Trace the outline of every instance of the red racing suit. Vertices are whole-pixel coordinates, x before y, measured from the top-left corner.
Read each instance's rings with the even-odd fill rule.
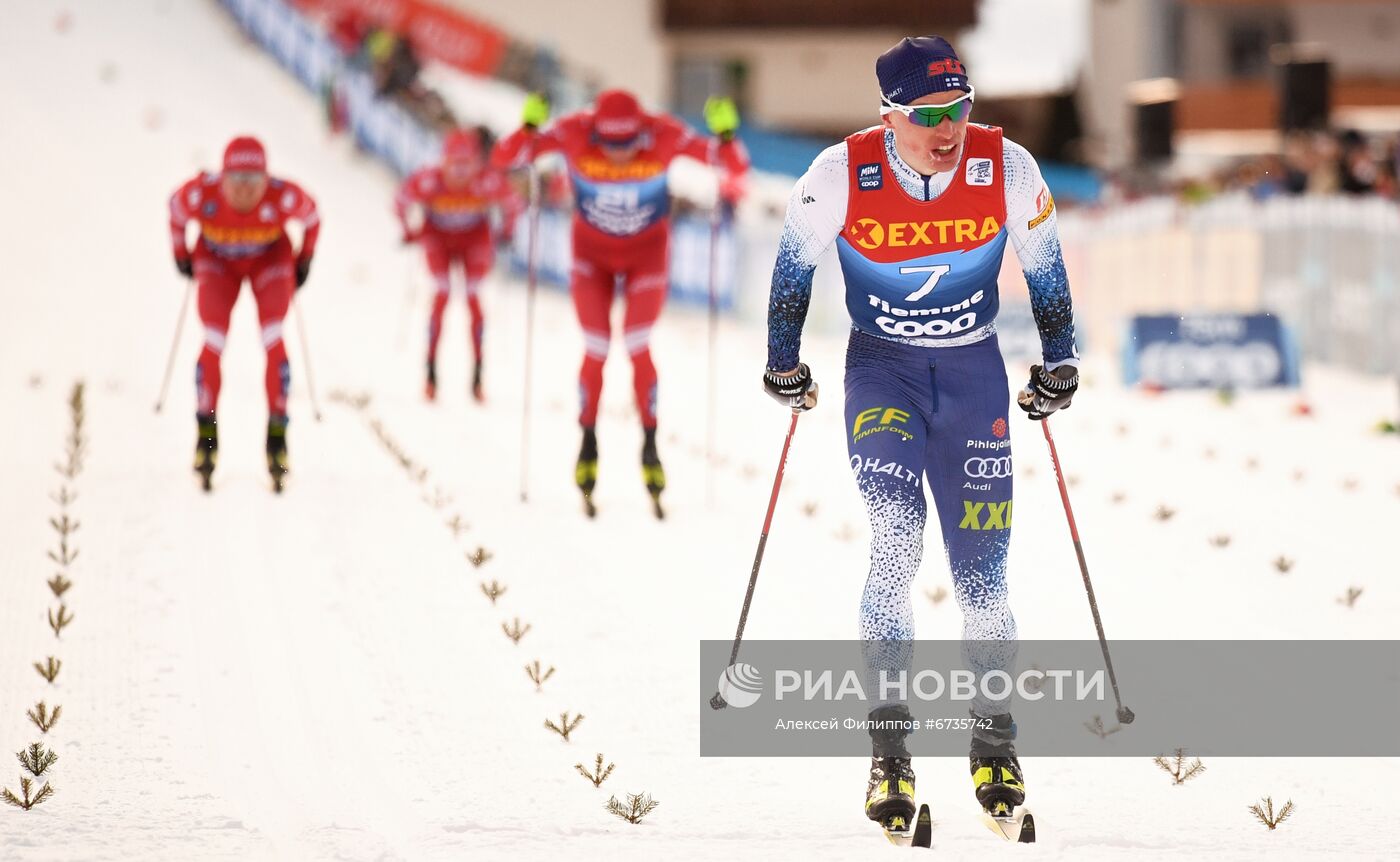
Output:
[[[567,163],[576,201],[572,230],[573,256],[570,289],[584,337],[585,353],[579,377],[582,425],[589,428],[596,423],[604,366],[611,338],[609,310],[619,280],[625,293],[624,342],[633,365],[635,400],[645,428],[656,428],[657,374],[649,352],[650,332],[664,305],[668,283],[669,205],[666,173],[673,158],[684,155],[707,163],[719,163],[731,177],[745,173],[750,163],[742,142],[701,136],[671,116],[646,115],[639,150],[625,164],[611,161],[593,137],[593,111],[583,111],[561,117],[543,132],[525,127],[498,142],[491,159],[499,167],[517,167],[546,153],[561,152]]]
[[[222,197],[218,173],[203,173],[183,184],[170,198],[170,231],[176,261],[193,260],[193,269],[198,288],[198,309],[206,338],[196,366],[197,410],[202,415],[216,412],[221,380],[220,361],[232,309],[244,280],[249,280],[257,307],[266,359],[265,385],[270,416],[286,417],[290,370],[281,330],[295,287],[295,265],[311,261],[321,225],[314,201],[297,184],[271,177],[263,197],[248,213],[235,211]],[[300,251],[295,256],[284,228],[289,220],[299,221],[304,230]],[[199,223],[200,235],[192,254],[186,244],[186,225],[191,221]]]
[[[503,212],[502,223],[508,231],[521,207],[520,199],[501,171],[488,168],[480,171],[459,189],[449,188],[440,165],[422,169],[408,177],[400,187],[395,199],[395,211],[403,227],[405,240],[421,242],[435,288],[428,333],[428,363],[435,364],[443,314],[451,291],[450,273],[454,264],[462,269],[469,312],[474,360],[480,363],[484,322],[479,296],[480,282],[493,266],[494,254],[489,217],[491,206],[499,206]],[[409,212],[416,206],[423,214],[422,226],[415,232],[409,228]]]

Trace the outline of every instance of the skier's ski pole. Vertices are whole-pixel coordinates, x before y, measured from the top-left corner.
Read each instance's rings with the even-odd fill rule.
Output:
[[[736,661],[753,596],[781,484],[791,442],[796,429],[800,413],[794,409],[776,473],[769,502],[737,628],[729,662],[731,667]],[[710,700],[711,709],[722,709],[728,705],[718,690]]]
[[[722,196],[717,196],[710,218],[710,234],[708,280],[708,373],[706,450],[705,454],[706,472],[706,490],[707,504],[714,506],[714,461],[717,415],[717,375],[716,371],[718,316],[717,273],[718,249],[723,200]]]
[[[520,497],[522,502],[528,502],[528,465],[531,397],[533,324],[537,277],[537,259],[540,216],[540,194],[538,173],[532,161],[528,167],[529,229],[527,240],[527,284],[525,350],[520,471]]]
[[[304,320],[304,312],[300,310],[300,305],[293,302],[293,307],[297,312],[296,316],[297,320],[299,339],[301,345],[307,381],[308,392],[312,404],[314,417],[317,422],[323,421],[314,383],[310,358],[310,351]]]
[[[1117,706],[1116,717],[1121,724],[1130,724],[1135,718],[1134,713],[1123,705],[1111,659],[1085,556],[1074,517],[1053,438],[1046,418],[1040,421],[1048,445],[1071,535],[1076,552],[1094,622]]]
[[[181,307],[160,390],[158,398],[154,408],[156,413],[160,413],[166,396],[175,358],[181,335],[184,321],[187,315],[188,306],[195,287],[195,282],[191,279],[188,284]]]

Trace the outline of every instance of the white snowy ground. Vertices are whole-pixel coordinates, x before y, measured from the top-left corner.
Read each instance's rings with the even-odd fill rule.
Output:
[[[48,739],[61,758],[50,774],[58,795],[32,811],[0,810],[0,858],[11,860],[166,859],[852,859],[891,853],[860,813],[866,763],[858,759],[699,759],[695,673],[698,640],[731,637],[786,417],[756,387],[764,336],[753,328],[723,330],[721,452],[712,473],[717,506],[705,504],[703,319],[673,309],[657,332],[671,519],[651,521],[636,472],[640,435],[629,412],[626,362],[609,366],[597,523],[584,520],[571,484],[573,379],[581,342],[563,297],[547,294],[540,303],[530,504],[517,503],[522,292],[500,281],[489,287],[489,404],[466,402],[462,309],[449,313],[441,403],[427,406],[418,395],[424,291],[417,258],[396,248],[388,174],[324,133],[313,100],[244,40],[212,2],[12,3],[0,33],[4,264],[0,321],[0,476],[0,758],[38,737],[23,712],[41,698],[64,709]],[[1152,398],[1115,388],[1108,361],[1094,361],[1076,407],[1055,422],[1109,633],[1116,638],[1371,638],[1392,636],[1400,604],[1394,554],[1381,551],[1400,515],[1400,442],[1366,430],[1394,403],[1393,384],[1312,369],[1305,383],[1316,417],[1290,418],[1291,395],[1248,395],[1228,409],[1206,396]],[[1041,835],[1035,847],[1001,845],[976,820],[964,761],[918,763],[920,792],[936,812],[935,847],[946,858],[1384,858],[1395,851],[1396,760],[1212,759],[1204,776],[1177,788],[1145,756],[1125,759],[1029,759],[1025,766]],[[217,492],[199,495],[187,470],[193,435],[191,377],[199,327],[187,321],[167,412],[151,413],[183,286],[168,260],[164,204],[169,191],[244,130],[264,136],[274,169],[303,182],[321,201],[326,231],[304,302],[325,419],[313,422],[297,342],[291,486],[280,499],[269,494],[261,466],[262,356],[248,299],[236,311],[226,357]],[[840,342],[811,338],[806,354],[826,388],[826,403],[801,421],[747,634],[754,638],[852,637],[866,554],[862,509],[846,469],[839,411]],[[1018,486],[1012,596],[1024,637],[1087,638],[1092,629],[1043,446],[1031,425],[1016,417]],[[71,625],[57,642],[47,626],[50,526],[70,384],[87,381],[89,456],[80,478]],[[932,550],[916,602],[922,636],[957,636],[957,608],[922,595],[948,580]],[[607,795],[649,791],[662,805],[638,827],[603,812]],[[1299,806],[1277,833],[1258,827],[1244,808],[1266,794]],[[429,475],[416,483],[370,431],[373,418]],[[572,770],[600,750],[618,767],[600,792]],[[541,725],[563,709],[587,715],[567,745]],[[536,657],[558,671],[537,694],[521,666]],[[30,666],[52,653],[64,662],[52,688]],[[500,623],[518,617],[532,627],[518,646],[503,637]],[[328,401],[334,389],[372,396],[364,410]],[[483,577],[508,585],[496,607],[477,588]],[[17,790],[18,764],[0,759],[0,783]],[[479,546],[494,556],[478,571],[463,556]],[[1365,589],[1352,609],[1335,601],[1352,584]],[[1049,563],[1032,568],[1031,547],[1049,548]],[[456,514],[471,526],[456,538],[445,523]],[[1287,576],[1272,567],[1280,554],[1297,561]],[[1127,700],[1149,680],[1124,679]]]

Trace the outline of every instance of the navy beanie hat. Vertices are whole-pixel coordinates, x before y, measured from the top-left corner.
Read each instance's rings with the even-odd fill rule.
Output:
[[[906,37],[879,57],[876,64],[876,72],[882,95],[891,102],[906,104],[929,94],[954,90],[971,91],[965,68],[950,44],[941,36],[923,36],[919,37]]]

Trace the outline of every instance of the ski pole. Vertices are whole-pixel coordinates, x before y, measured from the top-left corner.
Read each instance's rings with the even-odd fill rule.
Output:
[[[794,410],[784,443],[774,480],[769,502],[737,628],[729,662],[731,667],[736,661],[753,596],[782,480],[791,442],[796,429],[800,413]],[[718,690],[710,700],[710,706],[716,710],[724,708],[728,705]]]
[[[538,173],[532,161],[528,167],[529,229],[527,240],[527,284],[525,350],[522,420],[520,476],[520,500],[528,503],[528,469],[532,368],[532,349],[534,310],[536,293],[538,237],[540,220],[540,193]]]
[[[317,422],[323,421],[315,389],[310,358],[310,349],[306,334],[304,319],[304,311],[300,311],[300,305],[293,302],[293,309],[298,311],[296,315],[299,338],[303,355],[303,361],[306,371],[308,391],[312,405],[314,417]]]
[[[712,507],[714,503],[714,471],[713,467],[716,438],[717,408],[717,342],[718,320],[717,269],[719,237],[722,215],[723,197],[717,196],[710,218],[708,282],[708,343],[707,422],[705,459],[706,466],[706,491],[707,503]]]
[[[182,303],[160,390],[157,401],[154,408],[156,413],[160,413],[166,396],[176,354],[188,308],[189,302],[195,286],[192,278],[188,284]]]
[[[1089,603],[1117,707],[1116,714],[1118,721],[1123,724],[1131,724],[1135,717],[1134,713],[1123,705],[1111,659],[1085,556],[1074,517],[1053,438],[1048,423],[1048,417],[1040,421],[1048,445],[1069,527],[1082,575]]]

